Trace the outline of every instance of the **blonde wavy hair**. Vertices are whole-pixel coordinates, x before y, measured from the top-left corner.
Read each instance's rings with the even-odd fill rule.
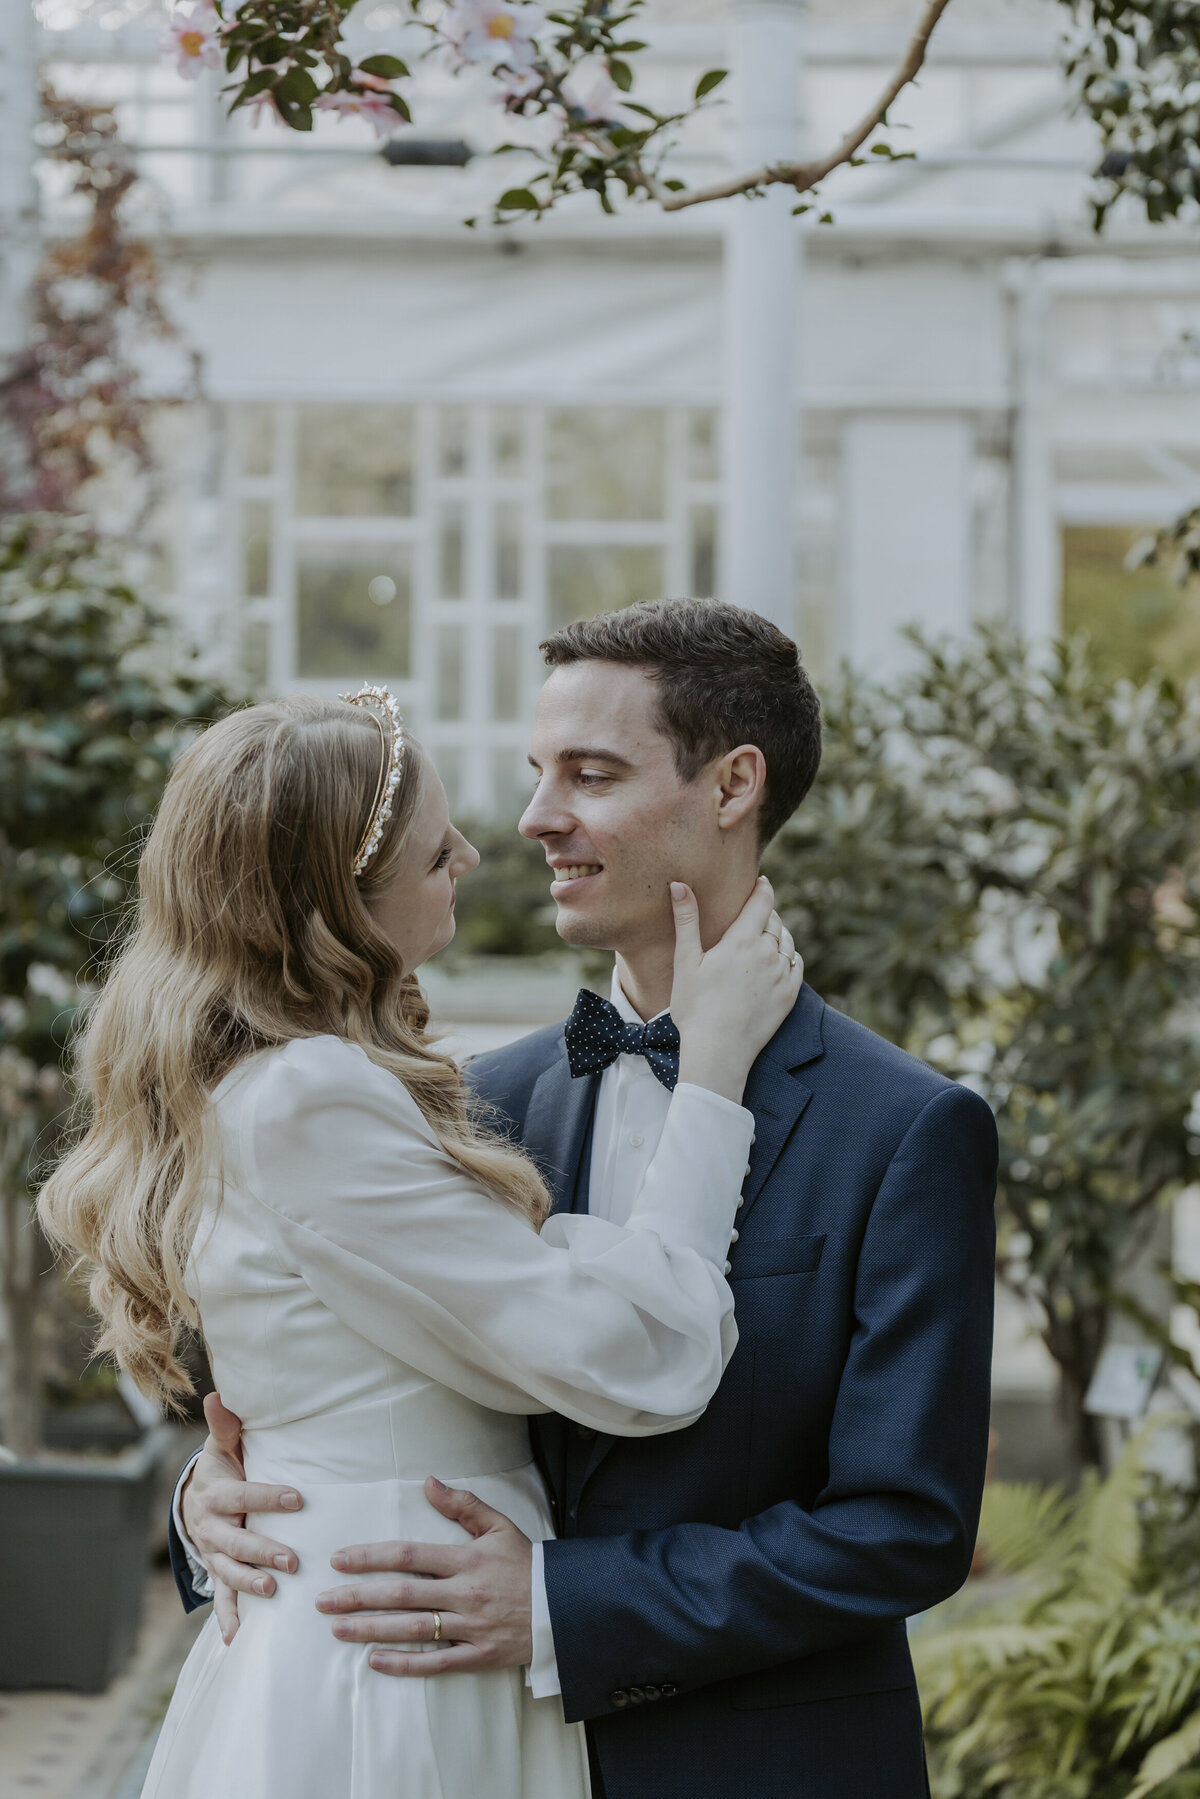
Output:
[[[91,1273],[91,1300],[102,1321],[97,1350],[113,1353],[141,1388],[173,1406],[194,1389],[179,1354],[186,1331],[200,1324],[184,1280],[206,1188],[217,1167],[209,1095],[231,1068],[253,1053],[300,1038],[330,1033],[350,1041],[404,1083],[451,1159],[538,1226],[549,1208],[546,1189],[532,1162],[470,1115],[461,1071],[427,1038],[428,1009],[415,977],[371,915],[370,902],[400,870],[422,783],[423,752],[406,733],[403,775],[378,852],[361,877],[352,876],[352,861],[368,827],[380,771],[381,737],[371,714],[342,702],[301,696],[240,710],[206,730],[178,761],[141,854],[134,921],[82,1026],[76,1049],[82,1134],[42,1189],[38,1207],[46,1234]]]

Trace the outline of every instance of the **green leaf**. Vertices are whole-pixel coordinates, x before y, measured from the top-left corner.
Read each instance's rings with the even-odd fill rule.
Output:
[[[295,107],[309,107],[319,91],[315,82],[307,70],[293,66],[277,83],[274,90],[276,102],[282,109],[285,105]]]
[[[728,71],[723,69],[711,69],[701,76],[696,85],[694,93],[694,98],[697,102],[703,99],[726,79]]]
[[[313,127],[312,107],[306,103],[280,99],[276,90],[275,100],[282,120],[289,128],[299,131],[311,131]]]
[[[259,94],[273,87],[280,78],[274,69],[260,69],[250,74],[243,83],[235,106],[239,106]]]
[[[392,79],[410,76],[409,66],[399,58],[393,55],[380,53],[362,59],[356,66],[365,73],[385,79]]]
[[[391,109],[408,123],[412,122],[411,110],[406,100],[401,95],[393,94],[390,99]]]
[[[541,207],[537,197],[527,188],[514,188],[504,191],[497,202],[497,209],[503,211],[540,211]]]
[[[615,57],[609,57],[607,65],[609,73],[616,87],[623,93],[628,93],[633,85],[633,72],[627,63]]]
[[[1145,1757],[1138,1771],[1129,1799],[1144,1799],[1176,1774],[1193,1763],[1200,1754],[1200,1709],[1193,1712],[1180,1729],[1156,1744]]]

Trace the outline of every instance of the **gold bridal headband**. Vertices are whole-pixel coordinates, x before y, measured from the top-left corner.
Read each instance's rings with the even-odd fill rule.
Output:
[[[366,869],[378,849],[385,828],[391,816],[395,794],[402,774],[404,753],[401,716],[398,705],[385,686],[364,684],[357,693],[340,696],[347,704],[364,707],[380,732],[382,751],[381,769],[365,832],[354,857],[353,873],[356,878]],[[390,741],[378,713],[372,706],[387,714],[391,725]]]

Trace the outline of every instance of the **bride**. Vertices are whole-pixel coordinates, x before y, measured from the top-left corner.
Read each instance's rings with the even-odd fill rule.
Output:
[[[241,1416],[247,1477],[302,1487],[307,1504],[288,1525],[301,1564],[270,1601],[242,1594],[240,1627],[228,1643],[211,1617],[181,1673],[143,1793],[160,1799],[583,1799],[589,1790],[583,1729],[507,1669],[396,1683],[372,1672],[370,1647],[340,1642],[314,1607],[336,1545],[405,1536],[454,1543],[466,1534],[427,1504],[425,1477],[468,1487],[538,1541],[552,1534],[546,1494],[530,1455],[526,1416],[551,1409],[600,1431],[633,1437],[680,1429],[702,1414],[737,1340],[723,1269],[753,1124],[738,1102],[752,1060],[793,1006],[802,972],[780,949],[765,882],[718,945],[703,955],[689,912],[680,914],[671,1012],[680,1036],[679,1073],[662,1139],[624,1228],[585,1215],[548,1217],[548,1193],[536,1166],[469,1109],[457,1065],[433,1046],[414,969],[453,937],[455,882],[479,857],[450,822],[440,782],[384,689],[365,689],[348,701],[301,698],[246,708],[208,729],[178,762],[142,854],[136,921],[87,1020],[79,1049],[88,1129],[42,1191],[45,1228],[90,1267],[101,1341],[145,1390],[175,1403],[191,1389],[177,1352],[187,1327],[202,1328],[222,1398]]]

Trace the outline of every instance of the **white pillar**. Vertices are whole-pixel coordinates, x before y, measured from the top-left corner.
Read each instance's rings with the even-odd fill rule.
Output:
[[[861,414],[847,420],[843,431],[837,651],[859,668],[883,676],[904,663],[906,647],[899,628],[917,622],[929,635],[958,634],[969,628],[972,613],[971,526],[974,423],[965,416]]]
[[[1047,296],[1043,262],[1033,260],[1017,265],[1011,276],[1015,299],[1015,366],[1016,410],[1013,481],[1014,546],[1011,606],[1012,622],[1025,638],[1046,640],[1057,635],[1061,628],[1061,571],[1052,446],[1047,403],[1048,376],[1046,338]]]
[[[37,42],[33,0],[0,0],[0,371],[27,340],[30,320],[28,313],[29,292],[38,257],[38,197],[34,173],[35,149],[33,134],[38,116]]]
[[[768,616],[790,633],[796,629],[795,519],[798,433],[796,338],[798,317],[800,233],[791,211],[798,201],[793,189],[775,186],[761,199],[737,198],[728,203],[725,244],[724,393],[723,455],[725,499],[721,556],[721,598]],[[800,56],[803,0],[733,0],[732,54],[735,116],[732,165],[738,172],[798,156]]]

